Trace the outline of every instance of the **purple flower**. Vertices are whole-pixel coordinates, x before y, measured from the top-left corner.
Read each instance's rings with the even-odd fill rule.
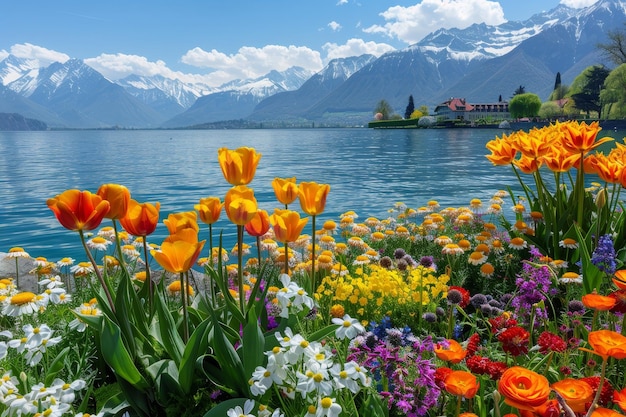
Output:
[[[597,267],[601,271],[609,275],[613,275],[616,269],[616,263],[615,259],[616,255],[611,235],[606,234],[600,237],[596,248],[593,252],[591,259],[591,263]]]

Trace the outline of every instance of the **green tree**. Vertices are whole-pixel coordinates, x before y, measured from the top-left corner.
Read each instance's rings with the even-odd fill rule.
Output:
[[[525,87],[521,85],[514,91],[513,96],[516,96],[521,94],[525,94]]]
[[[626,117],[626,63],[625,63],[612,70],[606,78],[604,84],[604,88],[600,94],[600,100],[603,106],[603,112],[606,118],[622,118]]]
[[[600,92],[604,85],[604,82],[610,72],[606,67],[599,65],[595,65],[586,68],[582,73],[577,76],[571,86],[569,95],[575,102],[576,108],[590,116],[591,112],[597,112],[599,118],[601,111]]]
[[[554,101],[543,102],[540,108],[538,113],[539,117],[550,120],[554,119],[562,115],[562,110],[560,106]]]
[[[376,107],[374,111],[375,115],[381,114],[380,115],[380,120],[389,120],[390,117],[393,113],[393,109],[389,103],[385,100],[383,99],[381,100],[380,100]],[[375,116],[378,120],[379,117]]]
[[[560,72],[557,72],[556,76],[555,81],[554,89],[552,90],[557,90],[561,85],[561,76]]]
[[[568,95],[570,88],[566,85],[560,84],[551,94],[548,99],[549,101],[553,101],[560,100],[564,98]]]
[[[509,103],[509,110],[513,118],[532,117],[537,116],[542,104],[540,98],[536,94],[530,93],[525,93],[521,94],[518,94],[513,97]]]
[[[423,105],[418,108],[418,110],[423,114],[421,115],[425,116],[429,115],[429,111],[427,106],[425,105]]]
[[[405,114],[404,118],[406,119],[410,119],[412,114],[415,109],[413,96],[411,95],[410,94],[408,104],[405,110]]]
[[[626,62],[626,32],[623,30],[610,30],[607,32],[608,42],[606,43],[599,43],[597,46],[603,53],[605,57],[618,66]]]

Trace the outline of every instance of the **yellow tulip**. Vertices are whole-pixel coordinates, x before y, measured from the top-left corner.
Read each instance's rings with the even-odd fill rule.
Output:
[[[252,189],[244,185],[240,185],[232,188],[226,193],[224,205],[226,213],[231,222],[240,226],[244,226],[254,218],[258,210],[258,205]]]
[[[96,193],[104,200],[108,201],[110,204],[110,209],[104,217],[111,219],[119,219],[125,217],[130,201],[130,192],[125,186],[117,184],[102,184]]]
[[[166,271],[177,274],[185,272],[192,268],[200,254],[204,245],[205,240],[198,242],[197,232],[190,228],[186,228],[178,231],[165,239],[160,247],[160,250],[152,250],[151,254],[154,258]]]
[[[261,155],[253,148],[245,147],[241,147],[235,150],[230,150],[226,148],[220,148],[218,151],[218,160],[223,174],[227,182],[234,186],[245,185],[249,184],[253,180]]]
[[[199,204],[197,204],[193,207],[198,211],[201,221],[207,224],[212,224],[218,221],[221,211],[224,205],[218,197],[208,197],[204,198],[200,198]]]
[[[319,184],[315,182],[302,182],[299,187],[299,191],[298,192],[300,204],[303,211],[307,214],[313,216],[321,214],[324,211],[327,197],[330,190],[330,185],[326,184]]]
[[[199,231],[199,227],[197,223],[197,214],[193,211],[186,212],[174,213],[169,214],[168,218],[163,221],[167,227],[170,235],[174,235],[179,231],[183,229],[189,228],[193,229],[196,233]]]
[[[276,209],[274,213],[270,218],[270,220],[274,230],[276,240],[283,243],[292,242],[296,241],[300,235],[304,227],[308,221],[308,218],[301,219],[299,213],[291,210],[284,210]]]
[[[296,183],[296,177],[290,178],[275,178],[272,182],[272,186],[274,190],[277,200],[281,203],[285,205],[291,204],[298,196],[298,187]]]

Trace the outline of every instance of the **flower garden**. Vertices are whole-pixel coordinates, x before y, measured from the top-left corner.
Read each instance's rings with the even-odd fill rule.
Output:
[[[95,193],[70,189],[46,201],[51,213],[85,251],[85,261],[33,259],[24,248],[11,248],[6,256],[15,259],[15,275],[0,279],[0,416],[226,416],[230,417],[457,416],[540,417],[618,416],[626,414],[626,228],[620,192],[626,185],[626,144],[614,143],[607,154],[597,149],[612,138],[600,138],[598,123],[567,122],[497,137],[487,144],[489,161],[515,172],[523,189],[522,195],[496,189],[490,202],[469,198],[467,207],[443,208],[434,200],[414,209],[397,202],[384,220],[348,211],[335,220],[320,221],[327,198],[333,198],[329,185],[277,177],[272,183],[277,207],[272,214],[260,209],[250,184],[262,157],[253,148],[219,149],[217,159],[226,181],[233,186],[225,195],[202,198],[188,211],[160,218],[160,203],[136,202],[124,185],[104,184]],[[21,284],[18,259],[31,257],[39,290],[26,292]],[[213,229],[220,216],[227,216],[237,233],[237,245],[230,251],[224,249],[220,230]],[[149,241],[159,224],[170,233],[161,243]]]

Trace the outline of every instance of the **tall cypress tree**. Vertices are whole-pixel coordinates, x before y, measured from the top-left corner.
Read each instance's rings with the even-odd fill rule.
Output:
[[[410,119],[411,114],[413,113],[415,109],[414,104],[414,100],[412,95],[410,95],[408,104],[405,110],[405,119]]]
[[[555,82],[554,89],[552,90],[557,90],[561,85],[561,76],[560,72],[557,72]]]

